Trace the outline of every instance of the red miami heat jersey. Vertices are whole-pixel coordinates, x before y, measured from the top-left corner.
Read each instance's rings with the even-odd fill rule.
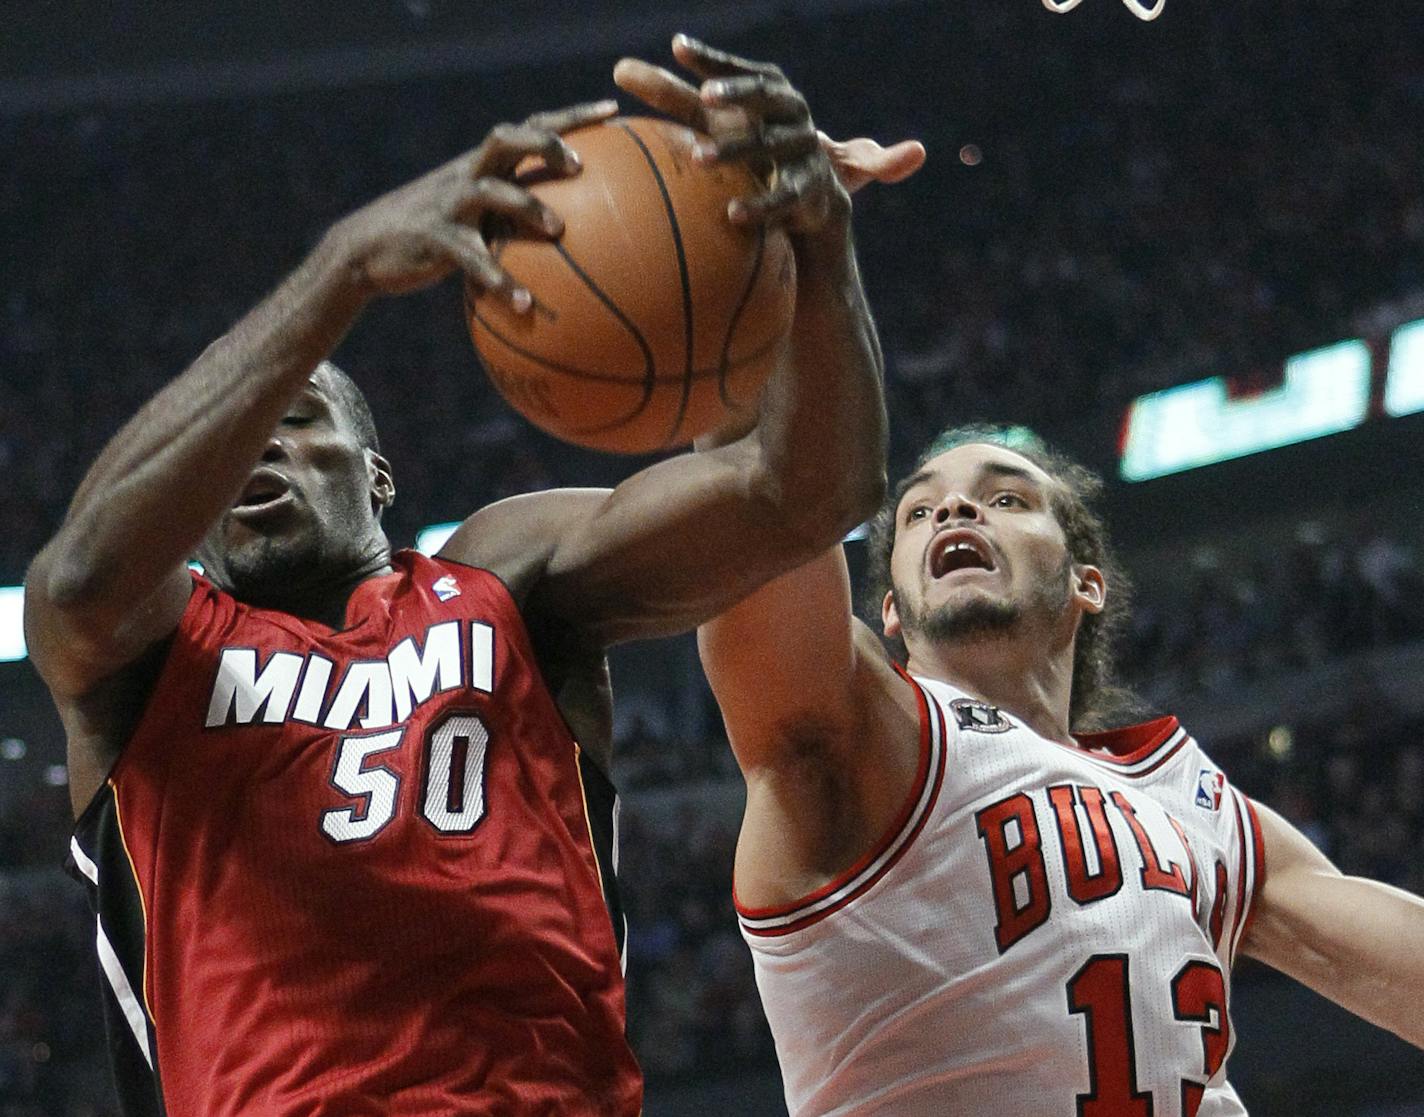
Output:
[[[93,893],[115,1064],[126,1113],[178,1117],[353,1117],[385,1115],[635,1115],[641,1106],[641,1080],[627,1040],[620,955],[623,920],[613,894],[614,799],[611,786],[581,754],[545,686],[517,607],[497,578],[485,571],[402,551],[391,574],[370,579],[354,590],[344,631],[240,603],[199,577],[146,710],[104,788],[78,823],[70,861]]]
[[[1252,807],[1172,718],[1080,739],[1081,749],[1045,740],[1012,717],[936,680],[915,679],[923,720],[918,778],[900,816],[878,845],[842,876],[787,909],[738,910],[783,1071],[788,1108],[793,1116],[893,1114],[900,1117],[1235,1117],[1246,1112],[1224,1076],[1234,1038],[1228,1012],[1232,968],[1261,870],[1261,840]]]

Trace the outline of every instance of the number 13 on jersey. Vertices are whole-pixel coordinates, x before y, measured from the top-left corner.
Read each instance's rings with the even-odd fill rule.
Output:
[[[1139,1089],[1134,1041],[1129,961],[1126,954],[1094,954],[1067,983],[1068,1012],[1085,1017],[1087,1032],[1090,1090],[1077,1096],[1078,1117],[1155,1117],[1153,1093]],[[1224,978],[1216,964],[1194,959],[1181,967],[1165,995],[1170,995],[1174,1019],[1199,1025],[1202,1047],[1203,1081],[1181,1080],[1181,1111],[1184,1117],[1195,1117],[1204,1097],[1205,1086],[1223,1065],[1231,1042]]]

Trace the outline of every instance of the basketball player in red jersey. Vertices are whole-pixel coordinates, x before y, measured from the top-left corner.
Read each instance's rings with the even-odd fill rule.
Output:
[[[662,461],[611,491],[565,490],[512,498],[471,515],[435,559],[390,549],[379,522],[396,489],[360,391],[325,359],[369,301],[426,287],[455,271],[527,311],[531,299],[499,268],[478,231],[495,214],[534,236],[557,237],[560,219],[509,180],[516,163],[536,155],[561,175],[578,171],[559,133],[614,113],[611,102],[582,106],[495,128],[476,149],[339,221],[277,289],[154,398],[111,441],[80,485],[61,528],[31,565],[26,594],[26,636],[68,732],[74,869],[92,887],[115,1065],[125,1113],[211,1116],[638,1114],[642,1083],[625,1035],[614,868],[606,646],[689,628],[826,546],[880,498],[883,433],[879,351],[850,248],[850,202],[831,160],[853,181],[907,174],[921,158],[915,147],[822,149],[803,102],[778,73],[679,38],[674,54],[702,78],[756,75],[774,105],[728,90],[705,91],[713,132],[776,173],[766,193],[742,199],[736,220],[782,222],[793,236],[800,278],[788,359],[771,380],[755,432],[722,449]],[[207,576],[191,575],[185,561],[197,551]]]
[[[735,900],[780,1058],[792,1115],[1218,1117],[1246,1112],[1226,1078],[1232,962],[1242,950],[1424,1048],[1424,900],[1379,883],[1343,875],[1283,818],[1241,795],[1173,717],[1101,732],[1114,710],[1105,638],[1119,609],[1103,526],[1090,509],[1097,478],[1051,453],[986,428],[951,433],[929,449],[877,517],[870,539],[884,633],[903,653],[898,663],[869,628],[853,618],[847,570],[839,547],[771,583],[699,630],[701,652],[747,784],[747,805],[735,865]]]

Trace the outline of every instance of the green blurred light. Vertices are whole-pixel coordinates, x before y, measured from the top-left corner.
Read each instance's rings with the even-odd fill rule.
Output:
[[[1349,340],[1287,359],[1281,387],[1242,399],[1230,399],[1225,378],[1217,377],[1139,397],[1130,405],[1119,474],[1128,481],[1143,481],[1336,433],[1355,427],[1367,416],[1370,391],[1370,351],[1364,341]]]
[[[1392,336],[1388,380],[1386,386],[1384,405],[1387,413],[1396,417],[1424,411],[1424,319],[1400,326]]]

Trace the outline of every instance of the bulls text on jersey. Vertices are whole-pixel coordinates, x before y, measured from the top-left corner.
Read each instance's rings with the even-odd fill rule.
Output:
[[[1119,894],[1124,884],[1124,870],[1116,838],[1106,815],[1110,803],[1131,832],[1138,855],[1137,883],[1142,890],[1160,890],[1183,897],[1195,914],[1200,874],[1195,856],[1182,825],[1168,815],[1186,858],[1180,864],[1160,853],[1129,799],[1120,790],[1107,793],[1095,786],[1064,783],[1047,788],[1052,811],[1048,824],[1057,835],[1069,897],[1080,907],[1101,902]],[[1018,792],[978,811],[974,818],[987,855],[997,919],[994,936],[1001,955],[1048,920],[1051,906],[1043,834],[1032,797]]]

